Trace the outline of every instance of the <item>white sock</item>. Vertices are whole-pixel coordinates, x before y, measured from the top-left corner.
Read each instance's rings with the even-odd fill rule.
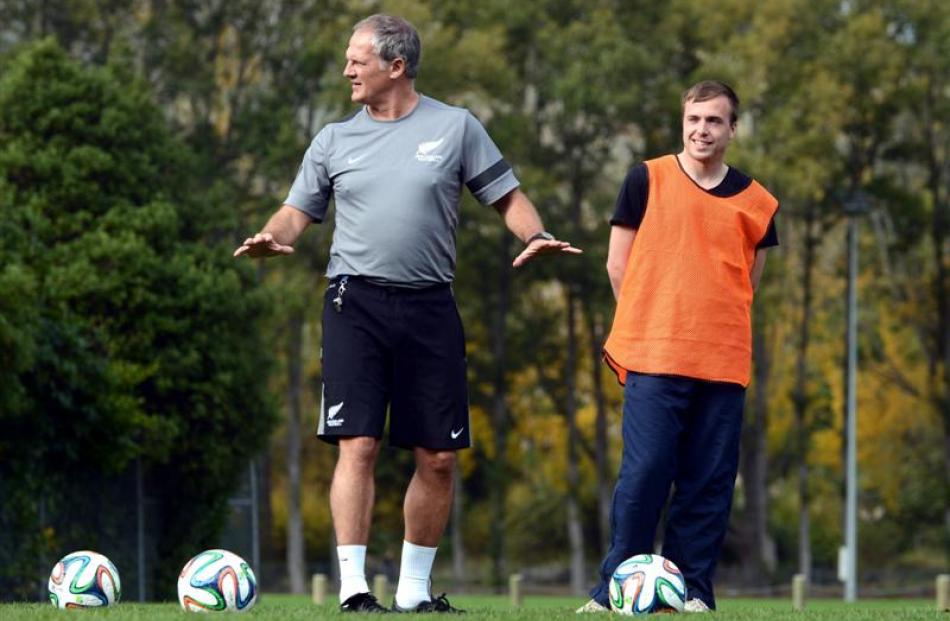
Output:
[[[419,603],[432,600],[429,587],[431,571],[437,548],[420,546],[404,541],[401,560],[400,573],[395,598],[396,604],[401,608],[406,609],[415,608]]]
[[[355,594],[370,592],[365,575],[365,561],[367,545],[343,545],[336,548],[339,562],[341,583],[340,590],[340,602],[342,603]]]

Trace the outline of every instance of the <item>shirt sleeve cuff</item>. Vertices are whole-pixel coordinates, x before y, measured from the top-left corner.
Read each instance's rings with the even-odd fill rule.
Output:
[[[478,191],[473,193],[476,199],[481,203],[485,205],[489,205],[493,204],[520,186],[520,183],[510,169],[496,179],[482,187]]]
[[[325,213],[325,208],[321,209],[316,205],[313,205],[313,198],[307,195],[299,193],[291,192],[284,201],[284,204],[294,208],[308,215],[315,223],[323,223],[323,213]],[[305,205],[312,205],[306,208]]]

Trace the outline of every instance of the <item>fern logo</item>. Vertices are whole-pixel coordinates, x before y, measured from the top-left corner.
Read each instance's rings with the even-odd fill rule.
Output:
[[[326,419],[327,426],[334,427],[341,426],[345,421],[341,418],[337,418],[338,413],[339,414],[343,407],[344,402],[341,402],[328,408]]]
[[[417,152],[415,156],[418,161],[439,163],[444,159],[442,155],[432,153],[441,146],[444,141],[444,137],[437,140],[424,142],[423,142],[418,145]]]

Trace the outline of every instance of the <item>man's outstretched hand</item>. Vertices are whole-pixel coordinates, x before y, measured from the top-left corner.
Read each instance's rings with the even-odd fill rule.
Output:
[[[235,250],[233,256],[238,257],[245,255],[254,258],[293,254],[294,250],[292,246],[283,245],[275,241],[271,233],[259,233],[254,236],[246,239],[242,245]]]
[[[538,256],[545,255],[560,254],[564,253],[569,254],[581,254],[583,250],[573,247],[569,242],[558,240],[535,239],[514,259],[512,266],[517,268]]]

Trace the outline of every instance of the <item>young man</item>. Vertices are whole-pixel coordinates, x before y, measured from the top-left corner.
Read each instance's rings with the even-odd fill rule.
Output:
[[[526,246],[512,264],[517,267],[539,255],[581,252],[546,232],[533,205],[518,188],[519,182],[480,123],[464,109],[452,107],[417,93],[414,86],[422,47],[416,30],[404,19],[376,14],[355,25],[346,53],[345,77],[351,81],[352,101],[364,105],[350,117],[324,127],[312,141],[286,201],[261,231],[234,251],[236,256],[262,257],[292,253],[295,240],[312,221],[321,223],[334,196],[336,226],[331,247],[323,319],[323,400],[318,437],[340,447],[329,496],[338,545],[341,611],[350,612],[389,612],[368,592],[364,564],[374,499],[374,469],[389,406],[391,444],[414,451],[416,468],[404,500],[405,538],[393,612],[455,612],[444,596],[433,599],[428,585],[436,548],[446,525],[452,500],[455,451],[470,445],[464,338],[451,287],[455,265],[455,231],[463,182],[480,202],[496,207],[507,226]]]
[[[613,499],[611,546],[601,566],[599,583],[591,592],[592,599],[577,612],[608,611],[608,581],[618,564],[632,555],[652,552],[657,524],[672,484],[673,490],[662,553],[683,571],[688,591],[687,611],[700,612],[715,608],[712,579],[727,526],[737,468],[744,395],[751,374],[751,303],[765,264],[765,249],[778,243],[773,220],[779,204],[759,183],[724,162],[725,151],[735,134],[739,102],[732,88],[718,81],[705,81],[692,86],[683,96],[683,151],[634,166],[623,183],[611,223],[607,269],[617,304],[612,330],[605,346],[605,359],[624,386],[622,461]]]

